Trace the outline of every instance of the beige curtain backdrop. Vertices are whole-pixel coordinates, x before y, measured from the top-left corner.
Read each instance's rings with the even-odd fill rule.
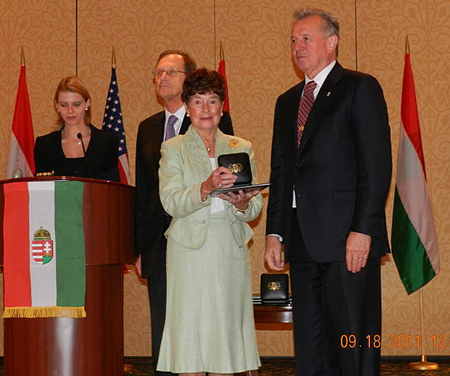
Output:
[[[450,83],[450,2],[446,0],[335,0],[312,2],[285,0],[77,0],[0,0],[0,177],[5,177],[11,127],[20,68],[20,49],[24,47],[27,67],[27,80],[33,118],[35,137],[45,134],[54,129],[53,94],[61,77],[78,73],[90,90],[93,100],[93,124],[100,128],[110,78],[111,52],[115,46],[117,58],[117,72],[130,161],[134,183],[135,142],[139,121],[162,109],[155,99],[151,73],[160,51],[176,48],[188,51],[201,67],[217,68],[219,57],[219,41],[224,42],[231,111],[236,134],[251,141],[254,145],[260,181],[268,181],[274,104],[277,96],[299,81],[293,70],[289,52],[291,18],[294,9],[305,6],[318,6],[334,11],[341,22],[340,61],[346,67],[370,73],[380,80],[388,105],[392,134],[394,167],[397,153],[405,38],[409,35],[429,187],[433,205],[441,256],[441,273],[424,289],[425,339],[428,355],[447,355],[450,351],[450,284],[449,264],[450,252],[450,172],[450,104],[448,87]],[[391,256],[385,258],[382,271],[383,309],[382,355],[419,355],[416,343],[402,342],[398,338],[419,335],[419,294],[407,295],[401,283]],[[133,274],[125,275],[125,356],[149,356],[151,349],[150,344],[151,330],[146,286]],[[258,331],[259,353],[264,356],[293,356],[292,332]],[[263,260],[265,217],[265,213],[253,224],[255,236],[250,247],[253,289],[255,293],[259,291],[259,275],[266,271]],[[387,204],[388,222],[392,220],[393,183]]]

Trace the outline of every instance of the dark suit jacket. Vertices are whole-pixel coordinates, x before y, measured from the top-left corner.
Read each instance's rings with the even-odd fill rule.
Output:
[[[86,158],[66,158],[63,151],[61,141],[61,130],[36,138],[34,153],[34,157],[36,168],[36,173],[54,171],[54,176],[66,176],[87,177],[120,182],[118,167],[118,155],[119,139],[112,133],[97,129],[91,124],[91,138],[86,151]],[[89,171],[86,164],[86,163],[89,163]]]
[[[171,218],[165,212],[162,207],[159,196],[159,180],[158,176],[159,162],[161,157],[160,150],[164,135],[165,112],[163,111],[148,118],[140,123],[138,131],[136,149],[136,185],[135,222],[136,256],[141,255],[142,276],[148,278],[153,272],[160,249],[160,245]],[[218,127],[223,133],[233,135],[233,129],[230,116],[225,110]],[[190,118],[185,116],[179,133],[184,135],[191,123]]]
[[[293,186],[295,188],[298,220],[306,247],[312,259],[317,262],[344,261],[346,240],[351,230],[372,236],[370,256],[382,256],[389,250],[386,227],[384,208],[391,180],[391,148],[387,109],[382,90],[376,79],[368,75],[344,69],[337,63],[329,74],[319,92],[305,126],[299,151],[296,146],[296,123],[299,104],[304,82],[293,87],[279,97],[276,105],[274,125],[271,168],[271,179],[266,234],[280,234],[284,239],[287,261],[289,257]]]

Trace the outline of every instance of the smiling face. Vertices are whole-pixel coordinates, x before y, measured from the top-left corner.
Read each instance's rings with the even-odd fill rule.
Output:
[[[85,114],[90,104],[90,100],[86,101],[81,94],[76,92],[66,91],[61,91],[58,95],[58,100],[56,104],[56,108],[60,115],[65,125],[69,126],[73,126],[86,125]]]
[[[292,26],[291,37],[293,59],[298,68],[303,72],[311,79],[312,79],[332,62],[336,57],[336,49],[338,41],[338,37],[334,35],[327,36],[323,28],[322,17],[315,15],[294,22]]]
[[[211,92],[201,94],[197,93],[190,97],[186,110],[187,114],[191,117],[192,124],[197,131],[215,131],[219,124],[222,112],[223,104],[218,94]]]

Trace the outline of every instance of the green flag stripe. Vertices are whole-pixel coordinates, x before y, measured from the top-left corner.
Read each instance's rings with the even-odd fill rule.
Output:
[[[392,249],[395,262],[401,278],[406,289],[409,295],[430,281],[436,274],[431,264],[425,249],[420,239],[416,230],[412,224],[406,212],[396,188],[395,192],[393,216],[392,243]]]
[[[83,195],[84,185],[82,182],[70,181],[62,181],[60,182],[55,182],[55,219],[56,241],[57,283],[57,306],[64,307],[81,307],[85,305],[85,259],[83,219]]]

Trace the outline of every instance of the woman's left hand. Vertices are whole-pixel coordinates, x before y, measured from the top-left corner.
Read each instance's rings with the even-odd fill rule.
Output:
[[[255,196],[261,191],[257,190],[253,190],[245,192],[241,189],[237,194],[231,191],[230,191],[226,193],[222,193],[217,196],[218,197],[226,201],[227,201],[233,205],[239,210],[245,211],[248,208],[250,199]]]

